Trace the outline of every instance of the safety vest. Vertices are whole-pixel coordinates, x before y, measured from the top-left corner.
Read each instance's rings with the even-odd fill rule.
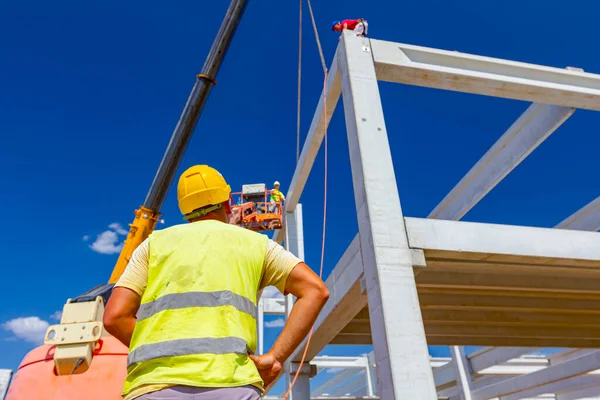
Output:
[[[279,190],[273,189],[271,192],[271,198],[270,196],[271,201],[278,202],[281,200],[281,194],[282,194]]]
[[[140,385],[155,384],[168,384],[201,387],[233,387],[252,384],[262,389],[263,382],[254,364],[248,357],[248,353],[254,353],[256,346],[257,293],[261,279],[268,237],[260,234],[214,220],[206,220],[155,231],[149,238],[149,263],[148,286],[143,294],[129,350],[127,373],[123,396]]]

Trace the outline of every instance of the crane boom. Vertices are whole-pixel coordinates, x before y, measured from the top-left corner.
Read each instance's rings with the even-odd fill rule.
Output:
[[[196,80],[179,120],[173,132],[169,143],[143,204],[135,213],[135,219],[130,225],[130,230],[108,283],[116,283],[123,272],[133,252],[150,234],[155,228],[160,212],[163,203],[185,150],[194,130],[200,115],[212,88],[216,83],[215,79],[232,40],[247,4],[247,0],[232,0],[202,69]]]

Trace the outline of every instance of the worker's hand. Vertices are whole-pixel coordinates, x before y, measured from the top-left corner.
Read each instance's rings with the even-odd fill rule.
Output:
[[[249,355],[249,357],[255,364],[257,368],[260,375],[264,382],[264,386],[267,387],[278,375],[282,367],[281,363],[277,360],[273,354],[269,353],[257,356],[253,355]]]

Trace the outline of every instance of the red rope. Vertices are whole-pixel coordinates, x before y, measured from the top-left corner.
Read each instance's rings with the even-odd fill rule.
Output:
[[[322,238],[322,244],[319,276],[322,280],[323,273],[325,246],[326,231],[327,209],[328,163],[328,147],[327,128],[328,124],[327,117],[327,85],[328,73],[324,56],[312,7],[310,0],[307,0],[308,7],[310,14],[320,58],[324,72],[323,93],[323,114],[324,146],[324,198],[323,215]],[[297,371],[283,399],[287,400],[296,382],[306,358],[307,353],[314,329],[314,324],[308,335],[303,354]],[[300,120],[300,99],[298,99],[298,125]],[[300,62],[299,65],[299,76],[298,74],[299,86],[301,77],[300,72]],[[300,33],[302,30],[302,26],[300,26]],[[301,46],[301,41],[298,42]],[[302,14],[302,7],[300,9]],[[298,138],[299,141],[299,133]]]
[[[328,186],[327,182],[328,172],[328,147],[327,128],[328,124],[327,119],[327,80],[328,74],[326,69],[324,75],[323,97],[324,107],[323,106],[324,151],[324,198],[323,215],[322,238],[322,244],[320,264],[319,277],[322,278],[323,274],[325,246],[327,213],[327,188]],[[283,399],[283,400],[287,400],[293,388],[300,373],[302,367],[305,361],[310,342],[314,331],[314,325],[309,332],[303,354],[297,370],[293,379]]]

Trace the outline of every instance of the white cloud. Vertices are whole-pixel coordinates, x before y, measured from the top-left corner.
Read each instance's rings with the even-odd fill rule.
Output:
[[[282,293],[275,287],[273,286],[269,286],[264,288],[262,295],[262,297],[269,298],[281,298],[283,297]]]
[[[54,320],[60,321],[62,316],[62,311],[61,312],[60,310],[55,312],[49,317]]]
[[[89,240],[89,236],[88,235],[84,235],[82,239],[84,241],[88,241]]]
[[[279,318],[272,321],[267,321],[264,323],[265,327],[270,328],[280,328],[284,326],[285,325],[285,321],[283,318]]]
[[[36,316],[30,317],[16,318],[6,322],[2,325],[4,329],[13,333],[17,338],[28,341],[35,344],[39,344],[43,343],[44,337],[49,324],[47,321],[42,320]]]
[[[129,232],[123,228],[121,224],[117,222],[114,222],[108,225],[109,230],[107,230],[98,235],[96,239],[89,247],[94,251],[103,254],[115,254],[120,252],[124,244],[120,240],[119,236],[126,236]],[[82,240],[86,241],[89,239],[89,236],[85,235]]]
[[[120,252],[123,246],[123,242],[121,244],[117,235],[114,231],[109,230],[103,232],[99,235],[97,237],[96,241],[89,246],[93,251],[103,254],[115,254]]]
[[[109,228],[116,232],[117,234],[122,235],[127,235],[128,233],[128,231],[123,228],[120,223],[114,222],[109,225]]]
[[[327,371],[328,373],[335,374],[342,372],[345,369],[343,368],[328,368]]]

